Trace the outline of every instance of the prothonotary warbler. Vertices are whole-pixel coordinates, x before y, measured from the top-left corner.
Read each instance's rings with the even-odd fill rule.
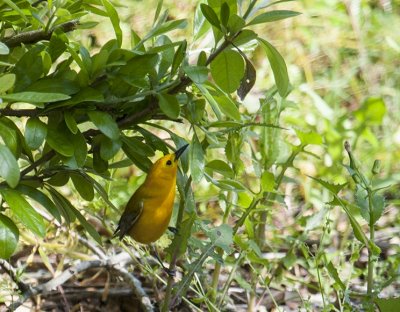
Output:
[[[150,169],[144,183],[139,187],[130,199],[126,206],[125,210],[121,217],[117,228],[114,235],[118,235],[121,240],[126,235],[131,236],[135,241],[145,244],[149,244],[159,239],[166,230],[169,224],[172,213],[176,190],[176,178],[178,166],[178,160],[188,146],[187,144],[173,153],[163,156],[154,163]]]

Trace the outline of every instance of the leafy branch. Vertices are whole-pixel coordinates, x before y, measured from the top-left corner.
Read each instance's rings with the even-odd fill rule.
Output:
[[[75,19],[61,24],[56,26],[49,31],[43,30],[36,30],[25,32],[20,33],[15,35],[4,38],[3,41],[9,48],[13,48],[22,44],[33,44],[43,40],[50,40],[51,37],[54,31],[59,30],[63,32],[69,32],[75,30],[79,24],[79,20]]]

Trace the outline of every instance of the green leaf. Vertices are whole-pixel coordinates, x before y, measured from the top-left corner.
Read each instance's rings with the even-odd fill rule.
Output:
[[[346,286],[345,285],[340,278],[338,273],[335,267],[332,263],[331,260],[326,267],[330,275],[341,288],[344,292],[346,290]]]
[[[372,97],[366,100],[363,104],[361,108],[354,113],[355,116],[360,123],[375,125],[381,125],[383,121],[383,117],[386,115],[387,109],[384,101],[382,98]]]
[[[120,136],[120,132],[117,124],[113,118],[107,113],[99,111],[92,111],[87,113],[90,119],[102,133],[108,137],[113,140],[117,140]]]
[[[275,48],[270,43],[263,39],[258,38],[262,45],[266,53],[272,69],[279,94],[283,97],[287,96],[289,89],[289,79],[285,62],[283,58]]]
[[[45,77],[35,82],[28,87],[25,91],[30,91],[39,93],[43,93],[47,94],[48,93],[52,94],[57,93],[55,94],[71,95],[76,93],[80,91],[79,85],[77,82],[67,79],[63,78],[49,77]],[[46,101],[49,102],[51,101]]]
[[[286,269],[291,269],[292,267],[296,262],[298,258],[296,256],[293,250],[294,249],[290,249],[285,256],[282,261]]]
[[[174,119],[178,118],[180,113],[180,106],[178,101],[175,95],[164,94],[159,93],[157,96],[159,100],[159,104],[160,108],[165,115],[167,115],[169,118]]]
[[[144,78],[148,75],[154,72],[157,65],[159,61],[159,54],[146,54],[132,57],[126,64],[127,65],[120,67],[119,74],[123,80],[127,82],[132,85],[140,87],[148,87],[148,81]]]
[[[154,154],[154,150],[158,150],[164,153],[164,154],[168,154],[170,152],[169,151],[166,144],[164,140],[159,137],[151,132],[143,128],[139,127],[138,126],[137,131],[140,132],[143,136],[145,140],[146,144],[146,145],[150,146],[153,150],[153,154]]]
[[[100,155],[103,160],[107,161],[114,157],[119,150],[121,149],[122,143],[120,139],[116,140],[112,140],[105,136],[104,135],[101,139],[100,151]]]
[[[218,106],[218,104],[208,89],[209,88],[213,90],[215,90],[215,88],[213,85],[212,87],[205,83],[206,84],[196,84],[196,85],[204,97],[210,105],[216,116],[218,120],[221,120],[222,119],[222,115],[220,110]]]
[[[72,211],[71,206],[74,210],[74,208],[70,202],[55,189],[53,187],[47,186],[47,188],[57,208],[60,212],[67,224],[68,225],[76,219],[75,215]]]
[[[163,5],[163,0],[159,0],[157,4],[157,9],[156,7],[155,15],[153,20],[153,24],[156,23],[156,22],[160,15],[161,10]]]
[[[347,206],[347,203],[339,198],[335,193],[334,195],[334,201],[329,204],[334,205],[339,205],[342,207],[346,214],[349,220],[353,230],[355,238],[357,239],[367,247],[373,254],[377,256],[381,253],[381,250],[372,240],[368,239],[363,230],[361,226]]]
[[[241,119],[241,115],[235,103],[230,97],[231,96],[223,94],[220,96],[214,96],[214,98],[218,106],[225,115],[235,120],[240,121]]]
[[[263,191],[268,192],[274,192],[275,190],[275,179],[274,174],[268,171],[264,171],[262,174],[261,179],[261,186]]]
[[[27,185],[21,184],[19,184],[16,189],[17,190],[27,196],[34,200],[40,204],[48,211],[57,219],[57,221],[61,222],[61,217],[60,213],[55,205],[50,199],[49,197],[37,189],[33,187]]]
[[[233,43],[237,46],[243,45],[251,41],[251,40],[255,40],[259,37],[257,35],[254,31],[247,29],[243,29],[239,34],[239,35],[234,38]]]
[[[74,207],[70,204],[68,208],[76,217],[85,230],[89,233],[90,236],[95,239],[97,243],[101,245],[102,244],[101,239],[101,237],[94,227],[90,224],[82,214]]]
[[[122,31],[120,25],[119,17],[117,11],[111,3],[110,1],[106,0],[101,0],[103,5],[107,12],[107,14],[111,21],[116,37],[118,44],[120,48],[122,44]]]
[[[4,44],[4,43],[0,41],[0,55],[7,55],[9,54],[9,50],[8,46]]]
[[[5,3],[18,13],[23,19],[27,24],[29,21],[25,14],[24,14],[23,10],[20,9],[17,4],[14,3],[14,1],[8,0],[3,0],[4,4]]]
[[[277,4],[286,2],[297,1],[295,0],[279,0],[277,1],[271,1],[273,2],[268,1],[266,5],[265,3],[262,7],[260,7],[260,9],[262,8],[266,8]]]
[[[17,227],[11,219],[4,215],[0,213],[0,259],[9,259],[16,250],[19,238],[19,231]]]
[[[211,122],[209,123],[209,127],[222,128],[239,128],[244,125],[240,122],[232,121],[217,121],[215,122]]]
[[[122,148],[124,152],[132,161],[136,166],[145,172],[148,172],[151,166],[152,166],[152,162],[145,156],[144,156],[138,152],[138,150],[131,145],[123,141],[123,143]]]
[[[103,71],[104,71],[109,55],[109,51],[105,50],[102,49],[99,53],[95,54],[92,58],[91,74],[93,77],[100,76]]]
[[[234,279],[242,289],[246,290],[250,292],[253,290],[253,286],[247,281],[244,278],[237,274],[235,274]]]
[[[16,79],[16,75],[11,73],[7,74],[5,74],[0,77],[0,94],[5,92],[12,88],[14,85]]]
[[[73,141],[73,135],[69,131],[64,122],[63,122],[56,127],[57,128],[52,127],[48,127],[47,135],[46,140],[47,144],[53,149],[60,154],[67,157],[70,157],[74,155],[74,149],[75,147]]]
[[[2,189],[1,193],[5,201],[7,202],[13,213],[27,228],[40,237],[44,237],[46,228],[44,223],[43,218],[26,200],[18,191],[10,189]]]
[[[148,157],[154,156],[155,153],[152,147],[143,142],[141,141],[143,140],[136,138],[138,137],[131,137],[123,136],[122,139],[123,143],[127,145],[132,149],[133,149],[139,154]]]
[[[347,183],[343,184],[335,184],[325,181],[321,179],[310,176],[307,177],[309,177],[320,184],[321,185],[332,193],[336,195],[340,192]]]
[[[229,5],[225,2],[223,2],[221,6],[220,16],[221,24],[225,27],[227,27],[230,15],[230,10]]]
[[[205,35],[210,28],[212,26],[208,23],[206,23],[206,20],[201,10],[201,3],[196,6],[194,17],[193,26],[193,42],[197,41],[200,38]]]
[[[3,95],[0,97],[5,101],[10,102],[24,102],[34,104],[34,105],[39,104],[50,102],[56,102],[69,99],[71,97],[67,95],[59,93],[54,93],[34,92],[17,92],[19,93],[15,93]],[[37,105],[40,106],[42,105]]]
[[[358,222],[355,218],[355,217],[351,215],[351,212],[345,210],[348,217],[354,233],[354,236],[362,243],[366,246],[368,247],[369,245],[369,241],[362,229],[361,225]]]
[[[183,70],[186,74],[193,82],[201,84],[202,83],[206,81],[208,77],[208,68],[205,66],[185,66],[184,65]]]
[[[238,89],[241,81],[244,75],[244,62],[242,57],[239,52],[231,50],[224,50],[211,62],[210,66],[211,70],[211,74],[214,80],[219,87],[224,91],[228,93],[231,93]]]
[[[153,33],[150,35],[154,36],[158,36],[172,30],[178,29],[182,29],[186,27],[187,25],[187,20],[185,19],[178,19],[180,20],[175,20],[166,22],[161,25],[162,26],[157,27]]]
[[[317,212],[311,215],[306,217],[306,224],[304,227],[304,232],[308,232],[317,228],[317,227],[321,227],[324,226],[324,219],[327,213],[328,208],[324,207]]]
[[[232,168],[225,162],[224,161],[215,159],[208,163],[207,163],[205,167],[206,171],[210,171],[210,173],[216,172],[220,174],[225,177],[229,178],[233,178],[234,177],[234,173]]]
[[[243,135],[238,132],[231,132],[228,137],[228,141],[225,147],[225,153],[228,160],[236,166],[240,165],[241,162],[240,155],[242,151],[243,141]]]
[[[370,221],[369,205],[368,200],[368,193],[364,188],[357,184],[356,186],[355,197],[355,201],[357,205],[360,209],[361,216],[365,219],[368,224]]]
[[[296,130],[296,133],[300,140],[302,145],[311,145],[309,144],[317,145],[321,145],[323,144],[323,140],[320,134],[319,134],[315,132],[303,132],[299,130]]]
[[[243,101],[246,96],[250,91],[253,87],[256,81],[256,71],[253,65],[244,54],[245,64],[245,72],[243,77],[240,83],[240,85],[237,91],[237,93],[241,100]]]
[[[100,153],[100,148],[96,145],[93,149],[93,168],[96,172],[101,174],[105,173],[108,169],[108,162],[101,158]]]
[[[400,297],[395,298],[395,297],[391,298],[375,298],[374,301],[377,306],[378,306],[380,312],[389,312],[400,311]]]
[[[71,133],[75,134],[78,132],[78,128],[77,123],[74,116],[73,115],[70,111],[66,111],[64,114],[64,120],[68,128],[71,132]]]
[[[92,68],[92,60],[90,56],[89,52],[83,45],[79,46],[79,53],[81,57],[83,65],[83,69],[84,68],[86,72],[91,72]]]
[[[373,223],[375,224],[380,218],[381,217],[384,210],[385,204],[385,200],[383,196],[378,194],[374,194],[372,198],[373,210]]]
[[[247,191],[247,188],[240,182],[235,180],[229,179],[221,179],[219,180],[212,180],[211,182],[221,189],[226,190],[240,192]]]
[[[201,51],[198,57],[197,64],[198,67],[206,67],[207,65],[207,55],[205,51]]]
[[[64,160],[64,164],[73,169],[75,169],[83,167],[86,161],[87,155],[87,146],[86,141],[84,137],[81,132],[78,131],[76,134],[71,134],[70,136],[71,142],[73,146],[73,155],[65,159]]]
[[[196,183],[200,182],[203,176],[204,172],[204,152],[201,144],[196,134],[194,132],[190,148],[189,155],[190,160],[189,162],[191,174],[194,182]]]
[[[39,120],[39,118],[34,117],[30,117],[26,124],[25,131],[25,140],[29,148],[30,148],[34,150],[40,147],[43,143],[47,135],[47,128],[46,124]]]
[[[223,249],[226,253],[231,253],[232,249],[231,245],[233,244],[233,231],[231,227],[227,224],[223,224],[211,230],[212,231],[207,232],[207,234],[215,245]]]
[[[244,19],[236,14],[232,14],[230,17],[227,27],[228,27],[229,31],[231,34],[235,34],[239,32],[240,31],[245,31],[247,30],[242,30],[245,25],[246,24]]]
[[[248,26],[263,23],[276,21],[292,17],[299,15],[301,13],[293,11],[285,10],[273,10],[275,11],[271,11],[263,13],[257,16],[251,21],[247,24]]]
[[[57,186],[63,186],[68,183],[70,177],[69,172],[70,171],[64,170],[56,172],[53,176],[52,174],[51,178],[47,181],[50,185]]]
[[[19,129],[16,126],[11,120],[6,117],[0,117],[0,136],[3,140],[6,146],[8,147],[15,157],[17,159],[19,158],[21,153],[22,147],[22,143],[20,137]]]
[[[200,8],[204,16],[209,22],[212,25],[219,29],[221,29],[221,27],[220,22],[216,13],[215,12],[209,5],[202,3],[201,5],[200,3]]]
[[[18,164],[15,158],[8,147],[1,144],[0,145],[0,176],[4,178],[9,186],[11,187],[15,187],[18,185],[20,177],[20,173]]]
[[[200,99],[193,100],[188,102],[187,106],[189,113],[188,118],[191,123],[196,123],[200,122],[203,118],[205,111],[205,105],[206,103],[204,99],[200,98]]]
[[[52,108],[70,107],[75,105],[77,104],[81,104],[84,102],[100,102],[104,101],[104,98],[101,92],[97,90],[90,87],[86,87],[82,89],[76,94],[74,94],[70,100],[52,105]]]
[[[52,34],[52,35],[50,39],[49,47],[48,51],[51,57],[51,60],[54,62],[63,54],[67,47],[68,38],[67,38],[66,34],[61,31],[56,29]]]
[[[186,40],[184,40],[179,46],[174,56],[171,67],[171,71],[170,76],[173,77],[176,73],[184,58],[186,54],[187,44]]]
[[[42,77],[44,73],[43,59],[41,55],[42,50],[45,49],[45,45],[36,45],[26,50],[26,52],[18,61],[12,71],[16,74],[16,79],[17,83],[14,87],[14,92],[24,91],[29,85],[38,80]]]
[[[82,198],[88,201],[92,201],[94,197],[94,191],[93,184],[80,174],[75,173],[71,173],[71,179],[76,189]]]

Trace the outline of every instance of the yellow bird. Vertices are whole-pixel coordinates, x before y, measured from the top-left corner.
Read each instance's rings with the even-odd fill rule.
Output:
[[[154,163],[150,169],[144,183],[139,187],[130,199],[126,206],[125,210],[120,219],[114,235],[118,235],[121,240],[126,235],[131,236],[135,241],[145,244],[149,244],[159,239],[166,230],[169,224],[172,213],[176,190],[176,178],[178,166],[178,160],[188,146],[187,144],[173,153],[163,156]]]

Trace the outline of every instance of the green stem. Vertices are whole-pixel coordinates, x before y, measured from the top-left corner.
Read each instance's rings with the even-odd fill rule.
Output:
[[[211,296],[211,301],[214,302],[216,301],[216,294],[217,296],[219,278],[222,266],[223,265],[219,262],[215,262],[215,267],[212,278],[211,291],[212,289]],[[233,192],[229,191],[227,195],[227,206],[224,213],[222,221],[224,225],[226,223],[231,211],[232,207]],[[220,257],[224,256],[223,255],[223,249],[221,248],[217,248],[217,252]]]
[[[248,8],[243,16],[243,19],[246,20],[246,19],[249,15],[254,7],[257,1],[258,0],[254,0],[252,1],[251,1]]]
[[[227,281],[224,286],[222,291],[222,295],[221,296],[218,304],[218,308],[220,309],[223,303],[224,299],[231,284],[233,280],[235,274],[239,265],[245,257],[247,255],[245,252],[241,252],[234,266],[229,274]]]
[[[257,279],[254,273],[255,272],[253,272],[251,280],[252,290],[250,290],[250,294],[249,295],[247,311],[249,312],[253,312],[255,310],[256,302],[256,291]]]
[[[210,242],[207,248],[193,264],[192,268],[182,280],[180,284],[178,289],[177,289],[173,298],[171,301],[171,305],[173,306],[181,295],[187,288],[190,284],[190,282],[192,278],[197,271],[203,264],[206,259],[210,256],[210,254],[215,247],[215,242]]]
[[[265,240],[265,228],[266,224],[267,212],[263,211],[260,215],[259,225],[258,225],[257,229],[256,240],[258,245],[262,250]],[[294,150],[287,160],[282,166],[281,172],[280,173],[276,180],[275,187],[276,191],[279,188],[282,182],[284,177],[287,170],[292,164],[297,155],[302,148],[301,146],[298,150]],[[265,197],[266,201],[271,200],[269,201],[274,201],[276,197],[276,193],[267,193],[269,194]]]
[[[182,222],[183,216],[186,200],[186,195],[192,180],[191,175],[187,180],[184,190],[178,188],[180,195],[180,201],[178,214],[177,218],[176,227],[178,231],[178,235],[175,235],[174,240],[176,240],[175,248],[174,248],[169,266],[170,271],[175,269],[179,254],[179,250],[181,245],[182,236],[179,233],[180,225]],[[169,311],[169,308],[172,296],[172,292],[174,284],[174,280],[172,276],[169,275],[167,285],[164,302],[161,311],[165,312]]]
[[[374,311],[374,302],[373,304],[374,298],[373,289],[374,267],[374,262],[372,249],[368,248],[368,271],[367,288],[367,292],[369,303],[368,311]],[[372,195],[372,190],[369,188],[367,188],[369,204],[369,208],[370,220],[369,224],[370,230],[370,236],[369,238],[371,242],[374,242],[375,233],[374,220],[373,212],[374,212],[373,206]]]

